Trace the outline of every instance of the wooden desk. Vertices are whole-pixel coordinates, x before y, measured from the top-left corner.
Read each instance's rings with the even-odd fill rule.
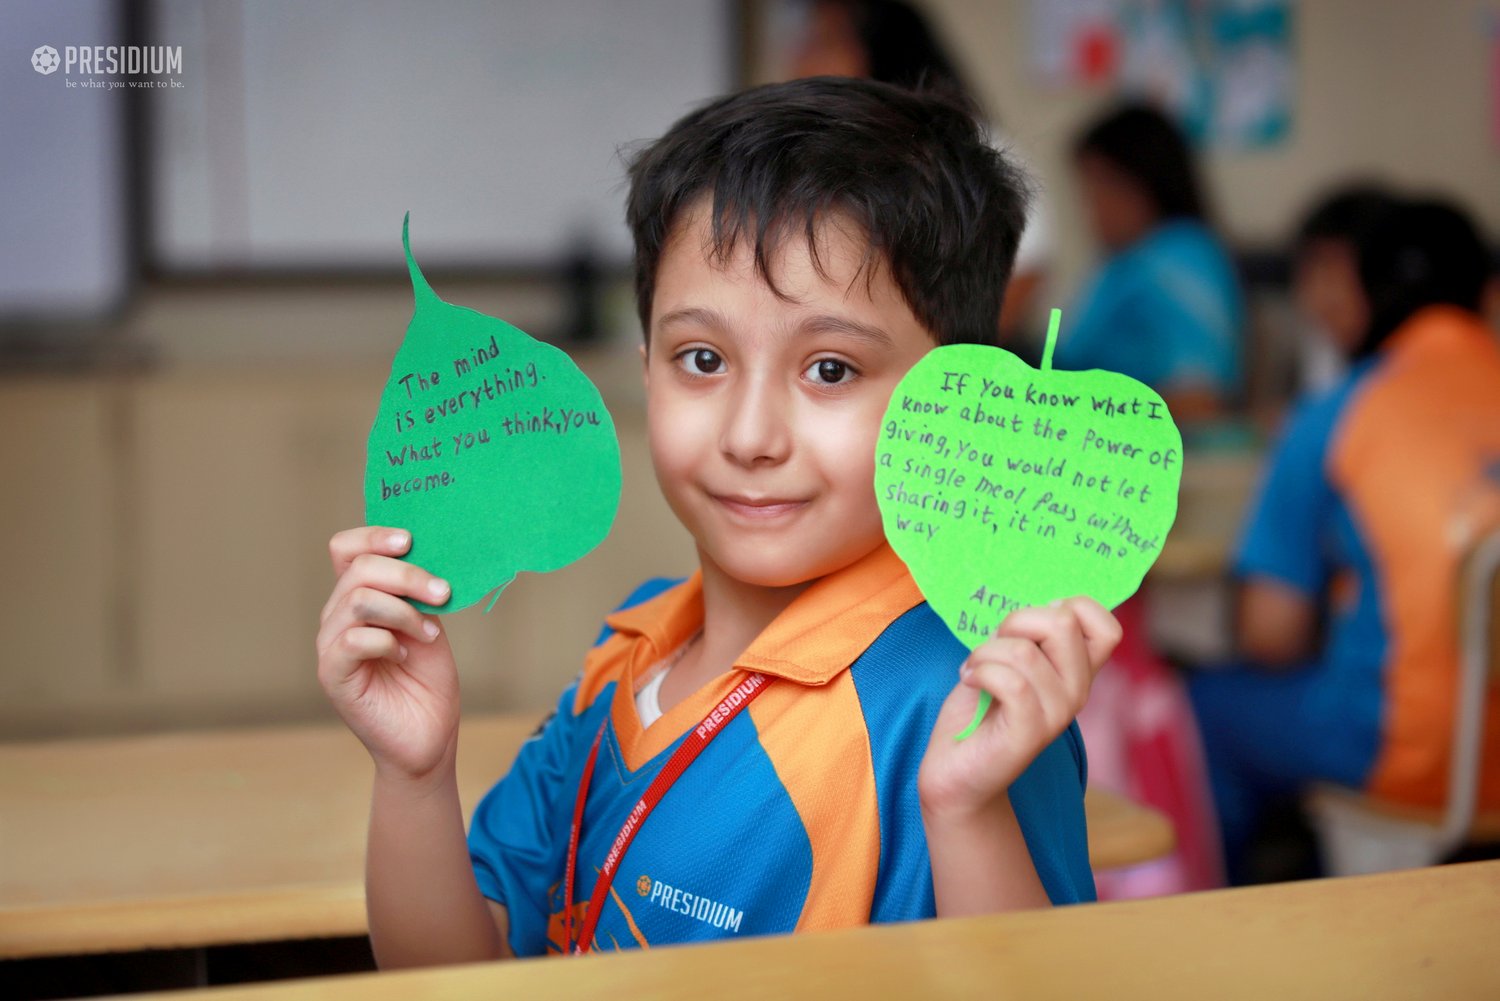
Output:
[[[0,959],[365,934],[363,863],[371,774],[370,759],[354,737],[341,727],[329,725],[0,746]],[[1089,794],[1092,861],[1101,868],[1143,861],[1170,851],[1173,833],[1165,817],[1107,794]],[[466,814],[509,764],[536,722],[535,718],[481,717],[465,720],[460,734],[459,783]]]
[[[504,998],[533,1000],[590,998],[719,999],[895,999],[945,997],[1064,999],[1105,996],[1115,1001],[1212,998],[1216,1001],[1423,997],[1457,999],[1500,997],[1500,965],[1494,961],[1494,930],[1500,923],[1500,861],[1362,877],[1307,882],[969,919],[937,921],[569,959],[538,959],[395,973],[364,974],[206,991],[193,995],[211,1001],[385,1001]],[[130,998],[183,998],[172,994]]]

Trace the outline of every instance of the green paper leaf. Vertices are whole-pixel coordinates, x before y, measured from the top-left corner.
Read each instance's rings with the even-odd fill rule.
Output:
[[[442,607],[411,601],[425,612],[456,612],[503,588],[521,571],[548,572],[583,557],[606,536],[617,511],[621,487],[621,464],[615,428],[596,388],[564,352],[499,319],[444,302],[430,288],[412,256],[405,222],[402,239],[416,302],[413,316],[395,360],[368,441],[365,486],[366,523],[408,529],[413,541],[405,559],[449,581],[453,591]]]
[[[1176,514],[1182,462],[1181,436],[1159,395],[1133,378],[1107,371],[1066,372],[1050,368],[1061,311],[1053,311],[1042,369],[1033,369],[1007,350],[983,345],[949,345],[932,350],[910,370],[892,394],[877,447],[875,485],[887,537],[933,609],[970,650],[983,643],[1011,610],[1084,594],[1112,609],[1134,593],[1159,553]],[[960,738],[972,732],[991,701],[984,693],[975,720]]]

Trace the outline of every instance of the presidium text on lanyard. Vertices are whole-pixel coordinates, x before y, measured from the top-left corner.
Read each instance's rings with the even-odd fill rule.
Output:
[[[632,809],[617,835],[601,867],[578,938],[573,937],[574,888],[582,820],[592,775],[608,718],[601,724],[583,769],[571,824],[565,877],[564,898],[568,952],[579,954],[589,951],[605,900],[624,854],[647,817],[668,790],[715,736],[755,698],[768,687],[771,679],[759,672],[750,674],[723,699],[682,742]]]

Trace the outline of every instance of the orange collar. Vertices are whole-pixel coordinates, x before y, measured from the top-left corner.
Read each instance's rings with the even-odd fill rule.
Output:
[[[1478,344],[1488,345],[1494,335],[1480,316],[1455,306],[1440,304],[1423,307],[1416,311],[1390,335],[1378,352],[1387,357],[1402,358],[1409,354],[1441,345],[1445,347]]]
[[[760,634],[734,665],[807,685],[825,685],[849,666],[896,618],[924,600],[905,565],[886,542],[849,566],[819,579],[796,597]],[[607,615],[606,622],[621,636],[642,638],[655,649],[647,664],[686,642],[704,624],[701,571],[696,570],[688,579],[644,603]]]

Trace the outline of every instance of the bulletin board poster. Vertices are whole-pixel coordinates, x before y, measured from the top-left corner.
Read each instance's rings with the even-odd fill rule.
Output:
[[[1146,98],[1171,113],[1198,146],[1226,150],[1271,149],[1287,141],[1293,124],[1296,79],[1292,6],[1289,0],[1035,0],[1032,6],[1033,60],[1043,79],[1053,83],[1111,86],[1130,96]]]
[[[1029,13],[1031,63],[1034,73],[1043,85],[1058,88],[1083,85],[1112,85],[1118,82],[1121,44],[1121,0],[1032,0]]]

